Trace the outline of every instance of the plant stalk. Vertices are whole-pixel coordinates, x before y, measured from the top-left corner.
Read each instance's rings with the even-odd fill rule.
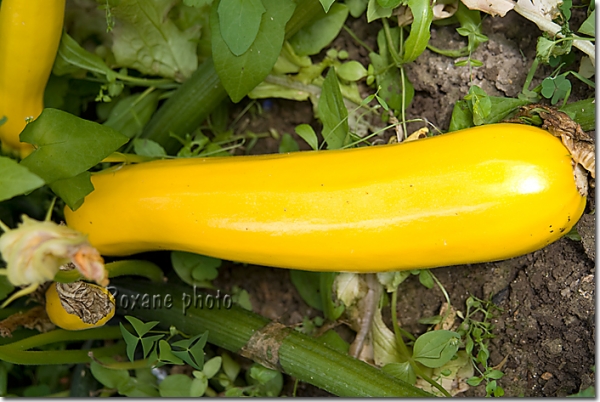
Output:
[[[193,306],[193,299],[207,302],[206,296],[191,288],[171,284],[168,288],[153,283],[125,282],[115,279],[113,283],[117,289],[117,312],[121,314],[132,314],[145,321],[157,320],[163,328],[168,329],[172,324],[179,330],[189,334],[196,334],[208,331],[208,341],[215,345],[258,362],[267,367],[277,369],[302,381],[310,383],[333,394],[341,396],[377,396],[414,397],[431,395],[417,388],[400,381],[365,363],[328,347],[319,341],[258,315],[235,306],[228,309],[221,304],[221,308],[208,308],[208,303],[201,308]],[[165,292],[172,296],[172,308],[152,309],[137,309],[131,312],[122,310],[120,301],[124,298],[135,298],[145,294],[164,296]],[[186,303],[188,308],[184,310]]]

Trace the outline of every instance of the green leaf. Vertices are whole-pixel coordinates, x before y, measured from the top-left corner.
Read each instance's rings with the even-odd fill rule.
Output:
[[[222,38],[227,45],[229,49],[235,56],[239,56],[247,51],[254,41],[258,33],[261,22],[261,18],[266,10],[260,0],[221,0],[218,5],[219,25]]]
[[[484,125],[488,116],[492,111],[492,104],[490,98],[485,91],[476,85],[472,85],[469,89],[469,93],[463,98],[469,102],[469,106],[471,111],[473,115],[473,121],[475,125]]]
[[[131,324],[138,335],[140,337],[144,336],[147,333],[159,323],[158,321],[153,321],[145,323],[135,317],[131,316],[125,316],[125,317],[130,323]]]
[[[474,387],[478,386],[483,380],[483,378],[473,376],[475,377],[471,377],[467,380],[467,384]]]
[[[173,343],[173,347],[172,352],[173,354],[198,370],[203,370],[204,366],[204,350],[208,337],[208,332],[205,332],[187,340],[183,340]]]
[[[295,3],[290,0],[263,0],[266,11],[262,16],[259,30],[254,41],[248,50],[240,56],[233,54],[226,44],[220,31],[220,22],[218,11],[219,1],[214,1],[210,18],[210,23],[212,39],[212,48],[214,65],[221,82],[232,100],[237,103],[251,90],[261,82],[271,71],[281,51],[285,34],[285,25],[291,17],[295,8]]]
[[[337,350],[345,354],[347,354],[349,350],[350,344],[343,339],[335,330],[328,330],[317,338],[330,348]]]
[[[559,100],[564,98],[570,94],[571,90],[571,83],[564,75],[560,75],[556,77],[549,77],[545,78],[542,82],[542,86],[541,93],[545,98],[550,99],[552,105],[556,104]]]
[[[153,141],[148,139],[137,138],[133,140],[134,152],[138,155],[152,157],[163,157],[167,156],[167,154],[163,147],[159,144]]]
[[[63,32],[59,46],[55,63],[53,67],[53,74],[60,75],[70,74],[82,69],[102,75],[106,76],[107,81],[111,82],[115,80],[115,74],[105,63],[99,56],[89,52],[82,47],[69,35],[65,32]]]
[[[73,210],[75,210],[80,207],[83,203],[85,196],[92,192],[94,188],[90,180],[91,174],[86,171],[76,176],[69,178],[54,181],[50,186],[53,192],[58,196]]]
[[[193,379],[190,388],[190,397],[198,397],[203,396],[206,391],[208,387],[208,378],[201,372],[195,371],[194,373],[200,373],[201,377],[197,377]]]
[[[44,185],[44,180],[27,169],[27,167],[20,165],[14,160],[7,157],[0,156],[0,201],[6,200],[18,195],[25,194]]]
[[[37,147],[29,156],[22,160],[21,164],[40,177],[49,185],[59,180],[71,178],[79,175],[94,166],[127,142],[127,137],[108,127],[86,120],[56,109],[44,109],[40,116],[33,122],[27,125],[20,136],[21,141],[33,144]],[[82,187],[82,182],[78,180],[78,185]],[[80,180],[86,181],[81,176]]]
[[[473,127],[473,115],[466,100],[460,100],[455,103],[452,114],[451,119],[449,126],[449,132],[457,131],[463,129]]]
[[[368,55],[372,64],[377,85],[379,88],[379,94],[376,98],[384,100],[391,109],[397,113],[402,110],[402,92],[405,91],[405,108],[409,106],[414,96],[414,88],[410,82],[406,78],[402,81],[399,69],[394,66],[389,66],[394,63],[390,55],[384,30],[382,28],[378,34],[377,39],[379,54],[373,52]],[[390,29],[390,34],[393,48],[397,48],[399,44],[400,29],[396,27]]]
[[[491,370],[490,372],[485,374],[486,378],[493,379],[501,379],[504,375],[504,373],[502,371],[498,370]]]
[[[566,113],[581,126],[584,131],[589,131],[594,129],[596,120],[595,115],[595,107],[596,103],[594,98],[590,98],[580,101],[574,102],[560,108],[559,110]]]
[[[412,385],[416,384],[416,375],[413,368],[408,361],[401,363],[389,363],[382,367],[382,371]]]
[[[220,356],[216,356],[204,363],[204,367],[202,371],[204,372],[205,376],[209,379],[213,377],[217,374],[221,367],[222,362],[222,358]]]
[[[590,13],[590,14],[580,27],[577,32],[594,37],[595,37],[595,10]]]
[[[180,278],[185,282],[193,286],[194,285],[205,284],[204,282],[215,279],[218,275],[217,268],[221,266],[222,260],[202,255],[185,252],[175,251],[171,253],[171,260],[173,267]]]
[[[139,341],[139,337],[137,337],[132,334],[124,327],[122,323],[119,323],[121,332],[124,339],[126,343],[126,350],[128,358],[132,363],[134,360],[134,356],[137,345]]]
[[[320,2],[326,14],[327,13],[328,13],[333,3],[334,5],[335,0],[320,0]]]
[[[321,311],[323,310],[322,300],[320,293],[320,285],[319,287],[321,273],[317,272],[294,270],[290,270],[290,277],[291,281],[304,301],[311,307]]]
[[[159,347],[159,360],[164,363],[179,365],[183,364],[183,360],[178,357],[172,353],[171,347],[167,341],[163,339],[159,341],[158,345]]]
[[[153,335],[155,336],[150,336],[141,338],[142,349],[144,358],[148,357],[151,351],[156,349],[155,348],[156,342],[164,337],[164,335]]]
[[[91,372],[94,377],[103,385],[107,388],[112,389],[117,389],[128,383],[130,377],[128,371],[123,369],[121,370],[115,370],[104,367],[98,363],[92,360],[90,367]]]
[[[367,8],[367,22],[369,23],[377,19],[383,18],[387,18],[391,17],[394,8],[388,7],[381,7],[377,0],[369,0]]]
[[[295,53],[299,56],[314,55],[318,53],[332,42],[337,37],[347,18],[348,14],[348,8],[344,5],[339,3],[335,3],[326,15],[323,11],[310,23],[304,26],[288,40]]]
[[[222,367],[224,372],[228,378],[232,381],[236,379],[239,373],[241,368],[239,364],[234,360],[230,357],[228,353],[221,353],[222,361]]]
[[[278,371],[267,368],[257,363],[254,363],[247,372],[246,376],[248,383],[256,386],[255,390],[249,395],[256,396],[274,397],[279,395],[283,386],[283,375]]]
[[[281,138],[278,150],[279,153],[284,153],[295,152],[299,151],[299,145],[291,135],[287,133],[284,133]]]
[[[169,397],[173,398],[182,397],[190,397],[190,389],[192,385],[192,379],[186,375],[182,374],[171,374],[161,381],[159,385],[159,392],[161,397]]]
[[[324,81],[320,98],[317,105],[318,115],[323,125],[323,131],[322,133],[324,140],[327,144],[328,149],[338,149],[349,143],[350,139],[348,121],[348,112],[344,103],[336,73],[333,68],[330,68]]]
[[[337,72],[340,78],[349,81],[357,81],[367,76],[367,71],[362,64],[356,61],[350,61],[343,64],[337,68]]]
[[[425,269],[419,272],[419,280],[422,285],[429,289],[433,288],[434,284],[434,281],[430,271]]]
[[[355,18],[359,17],[364,13],[367,8],[368,2],[368,0],[345,0],[345,4],[349,9],[350,14]]]
[[[404,52],[403,50],[402,63],[408,63],[414,61],[425,50],[430,38],[430,29],[433,18],[433,11],[429,0],[408,0],[408,6],[412,13],[414,20],[412,24],[411,23],[410,33],[403,46]]]
[[[402,0],[377,0],[378,5],[385,8],[395,8],[399,6],[402,2]]]
[[[136,69],[144,74],[171,78],[182,81],[189,77],[196,69],[198,65],[198,59],[196,53],[197,42],[200,37],[200,29],[191,29],[181,32],[171,18],[165,18],[175,2],[169,0],[123,0],[112,10],[118,21],[113,30],[113,44],[112,49],[117,65]]]
[[[437,368],[442,366],[452,359],[458,350],[460,341],[460,336],[456,332],[444,330],[438,330],[425,333],[417,338],[414,344],[413,351],[413,359],[426,366],[432,368]]]
[[[313,150],[318,150],[318,141],[317,136],[313,129],[310,125],[306,124],[301,124],[295,127],[295,132],[305,141],[306,141]]]
[[[141,133],[143,128],[150,119],[157,108],[159,98],[161,91],[154,91],[150,93],[137,94],[131,95],[119,100],[110,112],[108,118],[103,124],[114,129],[129,138],[133,138]]]

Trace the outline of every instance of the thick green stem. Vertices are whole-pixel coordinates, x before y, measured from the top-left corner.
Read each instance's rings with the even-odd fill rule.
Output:
[[[183,137],[186,133],[190,133],[202,123],[214,109],[218,105],[225,99],[227,95],[215,70],[212,58],[209,58],[197,69],[187,81],[183,83],[155,114],[145,127],[141,137],[151,139],[162,145],[169,154],[174,154],[182,145],[170,133]],[[318,0],[298,0],[294,14],[286,26],[286,39],[290,37],[322,11],[322,6]]]
[[[340,396],[388,396],[405,397],[430,396],[430,394],[396,379],[365,363],[330,348],[314,339],[253,313],[237,307],[225,308],[225,301],[228,296],[220,295],[220,308],[217,308],[216,297],[212,298],[212,308],[209,308],[209,298],[195,289],[173,285],[166,288],[157,284],[137,282],[125,282],[116,280],[112,283],[117,287],[117,302],[118,312],[122,314],[131,314],[144,321],[157,320],[164,329],[173,325],[179,330],[189,334],[197,334],[208,330],[208,342],[256,361],[266,366],[278,369],[302,381],[307,382]],[[137,308],[132,311],[123,310],[124,302],[131,306],[131,300],[143,297],[147,293],[151,299],[158,294],[160,299],[170,294],[170,308]]]
[[[92,339],[121,339],[121,333],[119,327],[115,326],[107,327],[94,328],[80,331],[70,331],[59,329],[36,335],[9,344],[1,347],[0,348],[4,347],[17,350],[26,350],[58,342],[82,341]]]

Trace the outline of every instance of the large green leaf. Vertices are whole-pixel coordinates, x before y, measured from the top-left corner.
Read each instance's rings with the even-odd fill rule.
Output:
[[[318,53],[332,42],[337,37],[347,18],[348,14],[348,7],[342,4],[336,3],[335,2],[327,14],[322,13],[310,23],[300,29],[295,35],[290,38],[289,42],[298,56],[313,55]]]
[[[18,195],[24,194],[29,192],[44,185],[44,180],[30,171],[24,166],[20,165],[12,159],[0,156],[0,201],[6,200]]]
[[[182,81],[189,77],[196,70],[198,63],[196,52],[197,42],[200,36],[200,29],[190,29],[182,31],[176,26],[172,19],[166,17],[174,2],[170,0],[122,0],[113,10],[118,21],[113,30],[113,51],[116,61],[119,66],[134,68],[145,74],[172,78]]]
[[[77,208],[88,193],[93,190],[87,171],[128,141],[127,137],[110,128],[97,123],[82,119],[68,113],[55,109],[44,109],[41,115],[33,122],[27,125],[20,136],[21,141],[33,144],[36,148],[30,155],[21,161],[22,165],[41,178],[73,209]]]
[[[239,56],[247,51],[257,36],[261,22],[261,16],[266,10],[260,0],[221,0],[218,6],[218,10],[221,36],[230,50],[234,55]]]
[[[214,66],[224,87],[232,100],[238,102],[270,73],[280,53],[284,40],[286,24],[294,12],[295,4],[292,0],[263,0],[266,11],[262,16],[259,30],[254,41],[248,50],[239,56],[231,52],[220,31],[220,19],[218,11],[219,2],[217,0],[213,5],[210,20],[212,39],[212,47]]]

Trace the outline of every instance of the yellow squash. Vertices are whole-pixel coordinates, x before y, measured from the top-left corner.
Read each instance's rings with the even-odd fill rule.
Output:
[[[37,118],[43,109],[43,98],[45,87],[53,65],[62,32],[65,6],[65,0],[2,0],[0,8],[0,118],[6,117],[7,121],[0,127],[0,140],[4,151],[20,153],[23,158],[32,151],[32,145],[20,142],[19,135],[25,126],[27,118]]]
[[[65,216],[69,226],[89,235],[89,241],[104,255],[125,255],[152,250],[182,250],[241,262],[305,270],[371,272],[435,267],[506,259],[540,249],[568,232],[582,214],[586,202],[576,189],[570,155],[560,140],[541,129],[518,124],[497,124],[465,130],[407,143],[337,151],[301,152],[275,155],[166,160],[119,167],[91,176],[95,189],[75,213],[66,207]]]

